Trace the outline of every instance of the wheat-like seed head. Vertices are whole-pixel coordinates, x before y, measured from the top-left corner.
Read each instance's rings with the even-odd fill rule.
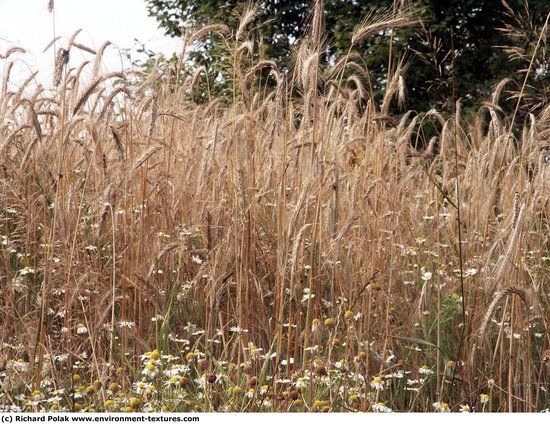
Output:
[[[66,67],[69,61],[69,51],[63,48],[59,48],[56,58],[54,71],[53,82],[53,86],[58,86],[61,82],[64,67]]]
[[[210,32],[214,32],[223,35],[227,34],[231,31],[226,25],[222,24],[212,24],[204,27],[194,33],[190,38],[188,42],[189,43],[196,41],[204,41],[206,34]]]
[[[381,11],[383,12],[373,12],[366,17],[363,21],[356,29],[351,40],[352,45],[356,45],[362,42],[366,38],[385,30],[399,28],[414,25],[420,22],[411,11],[398,11],[395,14],[391,8]]]
[[[16,46],[12,46],[2,55],[1,53],[0,55],[0,59],[8,59],[10,55],[14,54],[15,53],[26,53],[26,51],[24,48]]]
[[[255,19],[258,13],[258,9],[256,6],[250,5],[245,8],[243,13],[240,18],[239,25],[236,32],[235,37],[238,41],[241,38],[245,31],[247,26]]]
[[[154,96],[152,101],[151,108],[151,118],[148,133],[150,139],[153,135],[155,128],[156,123],[158,116],[158,96]]]

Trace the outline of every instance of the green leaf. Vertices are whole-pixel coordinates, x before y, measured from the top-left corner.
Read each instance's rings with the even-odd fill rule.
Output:
[[[444,363],[446,364],[450,359],[450,357],[448,353],[443,350],[435,344],[429,341],[423,339],[411,337],[406,337],[390,336],[396,339],[419,345],[421,345],[435,348],[436,349],[442,354]]]
[[[433,347],[439,350],[441,349],[438,346],[433,343],[419,338],[409,337],[405,337],[391,336],[394,338],[405,341],[410,343],[414,343],[420,345],[428,346]]]

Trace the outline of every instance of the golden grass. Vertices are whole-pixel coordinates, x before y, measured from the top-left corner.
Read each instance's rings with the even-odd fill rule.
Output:
[[[273,62],[252,57],[246,28],[255,12],[249,9],[235,35],[215,26],[232,50],[245,40],[249,48],[227,53],[234,67],[226,78],[236,77],[232,100],[211,98],[208,103],[193,103],[196,92],[207,92],[203,68],[184,84],[176,84],[180,64],[163,63],[137,85],[122,73],[98,75],[98,61],[88,82],[64,59],[69,52],[59,49],[53,89],[19,90],[9,91],[12,47],[3,57],[7,61],[0,107],[0,211],[1,257],[0,338],[5,376],[1,401],[3,409],[90,410],[369,411],[456,411],[469,404],[479,411],[535,411],[549,409],[547,356],[548,348],[550,169],[545,156],[544,122],[534,117],[515,138],[508,132],[510,124],[498,108],[498,95],[468,123],[459,110],[449,118],[437,113],[388,117],[390,101],[401,93],[402,64],[398,66],[383,99],[374,99],[365,85],[368,74],[350,54],[327,71],[319,67],[320,36],[303,41],[294,76],[283,77]],[[392,17],[360,28],[356,40],[381,26],[409,24],[412,17]],[[439,127],[438,136],[429,141],[419,139],[419,128],[428,122]],[[270,67],[274,87],[266,89],[258,71]],[[55,389],[67,389],[58,402]]]

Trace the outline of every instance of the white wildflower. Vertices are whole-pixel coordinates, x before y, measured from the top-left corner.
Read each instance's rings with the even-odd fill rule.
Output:
[[[80,323],[79,323],[76,331],[79,335],[88,333],[88,329],[87,328],[84,324]]]
[[[23,359],[18,359],[18,360],[11,363],[11,367],[15,370],[19,372],[28,372],[29,370],[29,363],[24,361]]]
[[[465,277],[472,276],[476,275],[478,271],[476,268],[469,268],[464,271],[464,275]]]
[[[373,389],[380,390],[384,390],[384,383],[381,376],[375,376],[371,382],[370,384]]]
[[[450,412],[450,408],[447,402],[436,402],[432,404],[432,405],[437,413],[438,412],[446,413]]]
[[[26,266],[18,272],[20,273],[18,274],[25,276],[23,275],[34,274],[35,272],[36,271],[32,268],[28,266]]]
[[[372,408],[374,412],[383,413],[390,413],[394,410],[392,410],[383,403],[381,402],[379,402],[372,405]]]
[[[154,363],[148,363],[142,371],[142,375],[143,375],[149,378],[153,378],[157,376],[159,372],[159,370]]]
[[[427,281],[431,279],[433,275],[432,272],[427,271],[423,268],[421,268],[421,278],[423,281]]]
[[[428,375],[433,374],[433,370],[431,370],[428,366],[424,365],[419,368],[419,373],[424,375]]]

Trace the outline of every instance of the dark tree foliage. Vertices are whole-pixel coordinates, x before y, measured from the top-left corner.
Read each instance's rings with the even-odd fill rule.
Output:
[[[547,0],[508,0],[505,5],[502,0],[413,0],[409,1],[375,0],[325,0],[327,61],[347,52],[355,29],[362,19],[374,9],[409,6],[423,19],[423,25],[395,30],[392,51],[394,64],[398,59],[397,55],[404,55],[409,66],[406,76],[408,95],[407,108],[424,111],[433,107],[450,110],[459,96],[466,108],[477,106],[490,95],[493,85],[505,77],[515,79],[519,88],[523,79],[521,69],[527,68],[526,59],[538,39],[535,29],[541,30],[550,6]],[[259,0],[258,4],[262,13],[255,19],[255,35],[264,42],[267,57],[275,59],[283,69],[290,66],[292,47],[308,30],[307,17],[313,2],[304,0]],[[246,3],[238,0],[146,0],[149,14],[155,17],[168,35],[181,36],[181,29],[215,23],[224,23],[232,28],[236,25],[238,12],[242,10]],[[387,33],[364,40],[356,49],[362,56],[373,78],[372,88],[381,90],[387,73],[389,46]],[[541,81],[550,79],[545,52],[541,50],[535,65],[539,71],[536,82],[532,77],[530,88],[542,85]],[[502,46],[511,46],[525,54],[515,56]],[[501,31],[507,25],[511,25],[518,33]],[[525,18],[525,28],[516,28],[523,24],[518,17]],[[207,50],[200,58],[208,60]]]

